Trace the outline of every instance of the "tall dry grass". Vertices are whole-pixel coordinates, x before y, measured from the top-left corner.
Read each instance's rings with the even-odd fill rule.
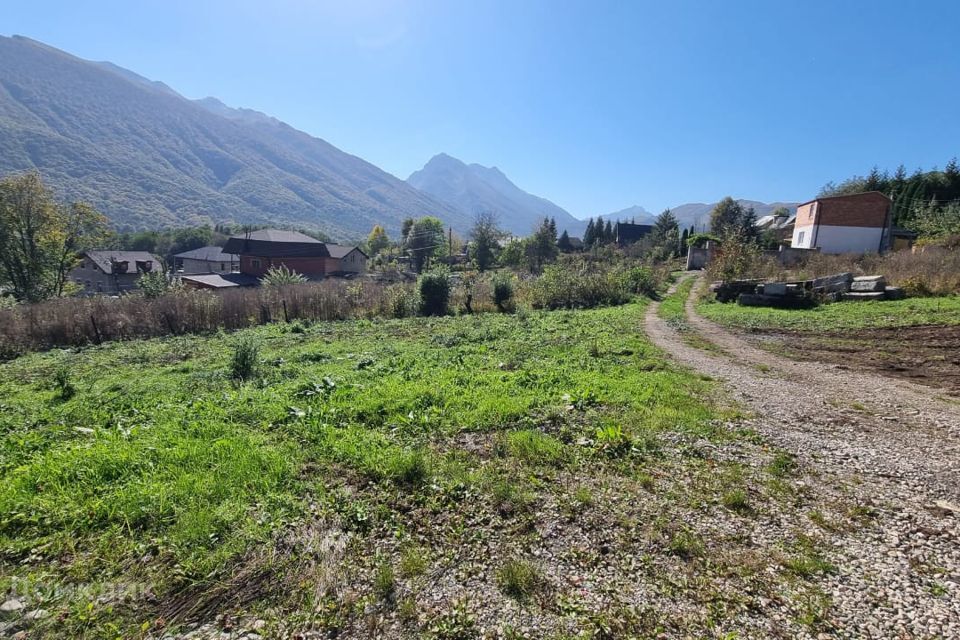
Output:
[[[912,251],[901,251],[880,255],[830,255],[814,253],[802,264],[791,267],[783,267],[773,257],[761,256],[751,260],[742,277],[763,279],[773,281],[810,279],[849,271],[857,275],[884,275],[890,285],[903,287],[911,296],[939,296],[960,294],[960,250],[936,246],[926,246]]]
[[[172,334],[215,332],[219,329],[235,330],[259,324],[288,320],[336,320],[390,315],[391,299],[385,286],[379,284],[326,281],[321,283],[231,290],[222,292],[188,291],[151,299],[139,295],[114,298],[96,297],[61,299],[0,310],[0,357],[10,358],[27,352],[55,347],[78,346],[116,340],[140,339]]]

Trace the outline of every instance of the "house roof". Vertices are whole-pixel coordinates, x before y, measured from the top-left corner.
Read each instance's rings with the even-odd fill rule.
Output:
[[[181,276],[181,280],[196,284],[203,287],[219,289],[224,288],[239,287],[256,286],[259,282],[257,278],[253,276],[239,273],[231,273],[229,274],[210,274],[188,275]]]
[[[798,207],[815,202],[829,200],[848,199],[861,198],[865,196],[872,196],[870,197],[880,196],[888,201],[892,200],[887,195],[877,191],[868,191],[854,194],[850,194],[833,196],[826,196],[815,198],[799,204]]]
[[[234,261],[238,260],[238,255],[224,252],[222,247],[214,246],[207,246],[177,254],[176,253],[175,258],[199,260],[211,262]]]
[[[111,263],[116,262],[128,262],[129,273],[136,273],[135,266],[137,262],[151,262],[157,265],[161,265],[161,261],[151,253],[143,251],[97,250],[93,250],[82,253],[88,258],[102,271],[108,274],[112,273]]]
[[[223,251],[230,253],[263,257],[329,257],[325,243],[298,232],[269,229],[263,229],[244,234],[232,236],[225,245]]]
[[[370,257],[357,247],[347,246],[327,243],[326,246],[330,256],[331,257],[341,259],[353,251],[358,251],[366,257]]]

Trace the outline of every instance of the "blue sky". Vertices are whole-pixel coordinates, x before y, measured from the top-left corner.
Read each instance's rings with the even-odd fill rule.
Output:
[[[454,0],[436,1],[345,0],[337,3],[306,0],[121,1],[34,0],[7,4],[0,19],[0,33],[30,36],[84,58],[110,61],[168,84],[191,99],[213,94],[228,104],[262,110],[404,178],[441,150],[465,161],[497,166],[522,188],[545,197],[582,217],[640,204],[653,211],[690,201],[710,202],[726,195],[768,201],[809,199],[825,182],[867,172],[872,166],[941,167],[960,151],[960,54],[954,30],[960,22],[959,2],[824,2],[775,0],[751,2],[614,2]]]

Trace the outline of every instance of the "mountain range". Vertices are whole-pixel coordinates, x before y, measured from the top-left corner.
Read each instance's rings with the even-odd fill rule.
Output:
[[[316,229],[342,239],[364,237],[375,223],[396,234],[404,218],[433,214],[459,231],[469,228],[473,217],[432,197],[380,169],[327,143],[256,111],[229,108],[216,99],[188,100],[163,83],[152,81],[112,64],[86,61],[26,37],[0,37],[0,175],[39,168],[46,182],[65,198],[87,200],[108,216],[118,230],[231,222],[299,226]]]
[[[585,223],[550,201],[530,194],[516,186],[497,167],[485,167],[478,164],[467,164],[444,153],[440,153],[429,160],[425,166],[411,175],[407,181],[412,186],[472,216],[481,213],[492,213],[496,215],[502,228],[510,233],[521,236],[528,235],[542,218],[555,218],[559,231],[566,230],[572,235],[580,235],[585,227]]]
[[[548,200],[523,191],[497,168],[465,163],[442,152],[404,181],[355,156],[256,110],[229,107],[214,97],[190,101],[165,83],[149,79],[112,63],[86,61],[23,36],[0,37],[0,175],[37,169],[57,193],[70,200],[86,200],[108,216],[119,231],[161,227],[223,223],[262,224],[316,229],[342,241],[363,238],[375,224],[382,224],[395,238],[405,218],[434,215],[461,234],[468,230],[478,212],[494,212],[503,228],[516,235],[528,235],[542,217],[555,218],[558,228],[580,237],[587,224]],[[706,225],[713,204],[691,203],[672,208],[681,225]],[[639,205],[602,216],[606,219],[650,223],[656,216]],[[762,216],[782,204],[740,200]]]

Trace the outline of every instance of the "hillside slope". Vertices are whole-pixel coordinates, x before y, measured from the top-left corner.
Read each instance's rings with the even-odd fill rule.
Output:
[[[550,201],[525,192],[508,179],[499,169],[473,164],[468,165],[446,154],[442,153],[435,156],[420,170],[413,173],[407,182],[421,191],[457,208],[472,219],[477,213],[488,212],[497,214],[501,227],[517,235],[529,235],[539,220],[547,217],[555,219],[559,230],[566,230],[572,235],[580,235],[586,224]]]
[[[361,236],[378,222],[395,234],[404,217],[433,214],[460,231],[468,228],[470,216],[425,194],[363,160],[281,122],[250,110],[232,110],[215,100],[189,101],[165,85],[107,63],[88,62],[25,37],[0,38],[0,174],[39,169],[49,184],[69,198],[87,199],[105,213],[119,230],[217,222],[236,222],[303,226],[318,229],[340,238]]]

